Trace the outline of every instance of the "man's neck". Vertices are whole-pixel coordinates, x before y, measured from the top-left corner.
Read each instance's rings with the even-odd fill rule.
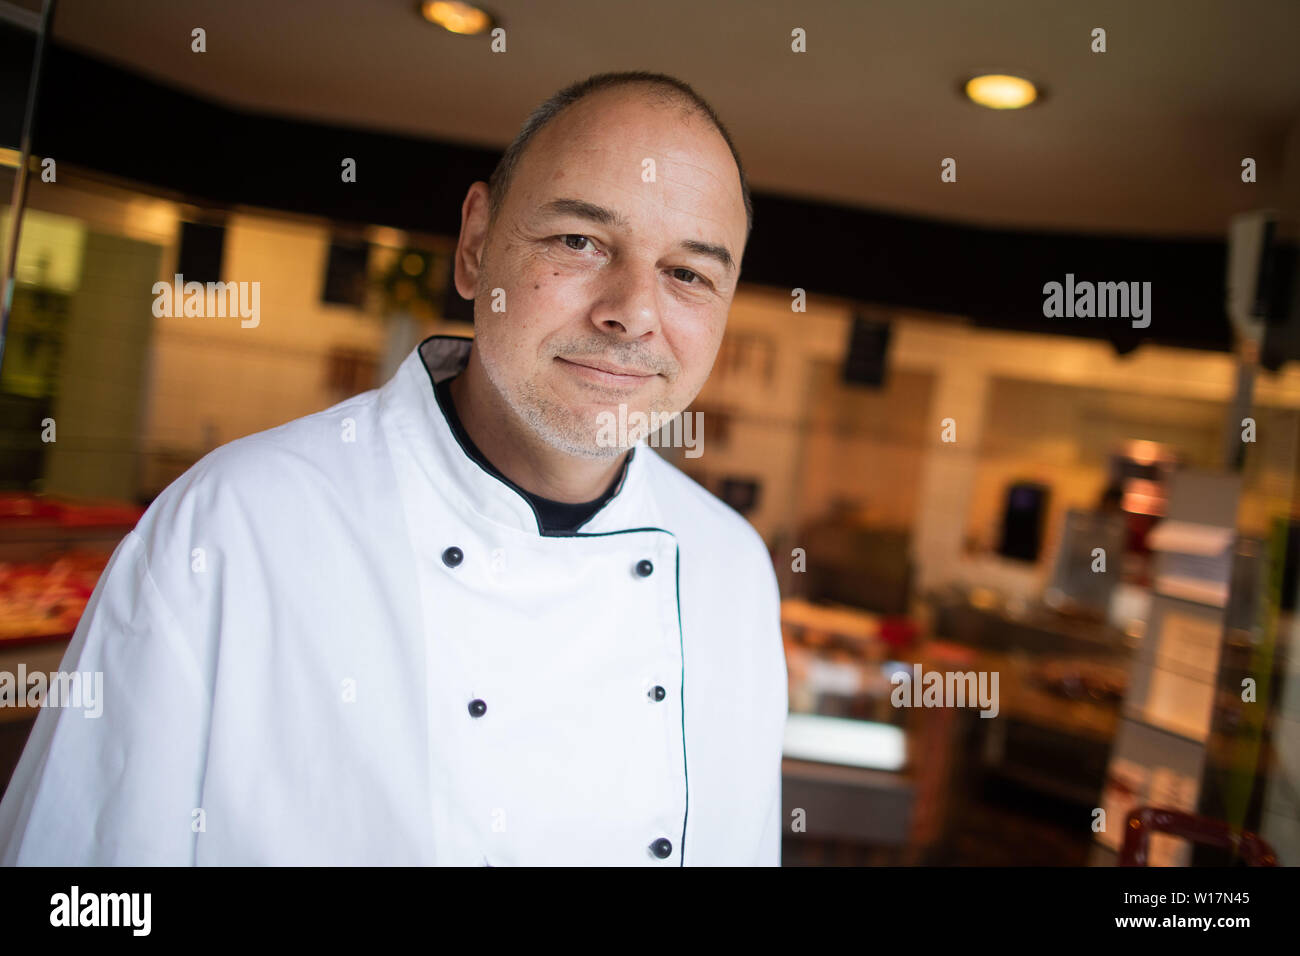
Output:
[[[461,424],[483,455],[511,481],[532,494],[558,502],[581,503],[597,499],[607,489],[622,465],[626,452],[614,459],[586,459],[569,455],[547,444],[522,425],[491,384],[478,360],[477,350],[471,348],[469,359],[463,371],[450,382],[450,389]]]

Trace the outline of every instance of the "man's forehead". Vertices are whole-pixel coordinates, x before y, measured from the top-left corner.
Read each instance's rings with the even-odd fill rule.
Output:
[[[692,157],[701,162],[718,164],[722,170],[734,170],[734,161],[722,136],[704,115],[676,104],[666,107],[645,96],[607,91],[578,102],[562,112],[536,134],[536,141],[545,144],[545,151],[555,154],[582,150],[619,155],[642,153],[677,159]]]
[[[635,217],[640,203],[662,203],[665,209],[709,221],[727,230],[738,228],[743,241],[745,216],[743,195],[735,162],[724,140],[711,125],[697,117],[695,122],[684,125],[674,111],[641,110],[639,115],[606,109],[567,123],[567,111],[542,130],[522,158],[518,178],[525,181],[530,206],[538,212],[555,198],[578,196]]]

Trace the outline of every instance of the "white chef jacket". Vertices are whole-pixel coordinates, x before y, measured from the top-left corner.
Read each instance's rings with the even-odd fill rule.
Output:
[[[643,444],[634,447],[618,491],[575,535],[543,535],[530,501],[465,454],[435,396],[433,384],[463,369],[472,340],[435,335],[411,352],[390,382],[326,410],[228,444],[207,455],[165,490],[115,549],[60,666],[63,671],[103,672],[103,716],[71,708],[43,707],[0,808],[0,864],[100,864],[777,865],[782,829],[779,770],[788,692],[775,575],[762,539],[743,519]]]

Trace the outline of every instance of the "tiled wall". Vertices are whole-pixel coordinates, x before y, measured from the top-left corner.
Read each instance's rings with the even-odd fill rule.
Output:
[[[345,397],[331,393],[326,382],[326,358],[331,349],[342,347],[377,352],[382,348],[384,328],[380,320],[352,307],[320,302],[330,234],[323,228],[238,215],[227,223],[222,282],[260,282],[258,325],[244,328],[239,317],[165,317],[154,320],[154,359],[150,411],[143,436],[150,449],[191,449],[200,453],[241,436],[275,426],[326,407]]]
[[[701,463],[711,473],[741,472],[761,478],[767,493],[752,521],[769,541],[787,542],[803,523],[829,511],[838,499],[854,502],[880,527],[910,527],[923,585],[969,577],[972,553],[996,544],[1007,484],[1020,479],[1042,480],[1052,487],[1044,554],[1039,566],[1007,566],[1005,579],[1035,588],[1066,508],[1094,506],[1104,487],[1109,458],[1128,437],[1170,442],[1191,465],[1216,466],[1236,367],[1227,354],[1152,347],[1121,358],[1105,342],[989,331],[918,316],[896,316],[886,384],[878,390],[838,384],[838,373],[852,310],[833,304],[810,304],[808,313],[790,313],[788,296],[763,289],[738,293],[727,334],[765,334],[775,341],[782,381],[771,389],[706,386],[700,400],[730,407],[733,435],[744,440],[706,453]],[[1256,389],[1257,440],[1245,458],[1240,526],[1253,534],[1264,530],[1273,516],[1288,511],[1294,491],[1300,434],[1300,370],[1290,366],[1280,375],[1261,374]],[[944,418],[955,419],[957,442],[940,440]],[[979,574],[993,573],[982,557]]]

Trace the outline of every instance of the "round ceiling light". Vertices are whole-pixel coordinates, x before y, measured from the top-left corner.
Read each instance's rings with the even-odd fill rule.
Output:
[[[966,82],[964,89],[966,96],[976,104],[994,109],[1018,109],[1029,105],[1039,98],[1039,91],[1031,81],[1016,76],[1003,74],[984,74],[972,78]]]
[[[420,13],[428,21],[453,33],[463,35],[477,35],[488,31],[495,23],[494,18],[484,10],[471,4],[452,0],[426,0],[420,4]]]

